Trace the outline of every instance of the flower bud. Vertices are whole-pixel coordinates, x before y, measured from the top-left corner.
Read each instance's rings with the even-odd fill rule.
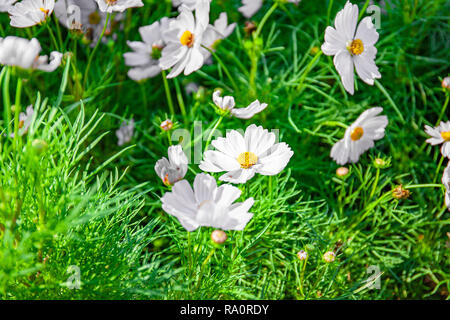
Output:
[[[302,250],[300,250],[297,254],[298,259],[302,261],[307,259],[308,255],[308,253],[306,251]]]
[[[349,173],[349,169],[346,167],[341,167],[336,170],[336,175],[339,177],[344,177]]]
[[[48,149],[48,145],[44,140],[38,139],[34,139],[32,142],[32,147],[35,152],[35,153],[39,155],[43,153]]]
[[[214,230],[211,234],[211,238],[214,243],[218,244],[222,244],[227,240],[227,236],[225,232],[221,230]]]
[[[330,263],[335,261],[335,257],[336,257],[335,253],[332,251],[327,251],[323,256],[323,260],[324,258],[325,262]]]
[[[442,81],[442,88],[446,90],[450,90],[450,77],[445,77]]]
[[[167,131],[171,130],[173,126],[173,122],[169,119],[167,119],[161,123],[160,126],[162,130]]]

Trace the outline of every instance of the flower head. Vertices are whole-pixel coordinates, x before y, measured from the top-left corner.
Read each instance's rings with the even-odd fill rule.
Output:
[[[162,51],[162,55],[160,61],[160,67],[164,70],[172,68],[171,72],[167,76],[167,78],[172,78],[177,76],[182,72],[187,75],[201,68],[204,63],[204,51],[207,50],[202,47],[203,35],[209,24],[209,15],[210,5],[209,0],[202,0],[197,3],[195,11],[195,18],[193,13],[186,8],[182,6],[180,14],[177,18],[171,21],[169,25],[169,29],[163,34],[167,42],[167,44]]]
[[[450,121],[444,122],[441,121],[440,126],[433,128],[425,124],[425,132],[432,138],[427,139],[426,142],[432,144],[430,145],[435,145],[442,144],[441,150],[441,154],[445,157],[450,158]]]
[[[199,0],[172,0],[172,5],[175,7],[184,7],[191,11],[195,10],[196,5]]]
[[[441,84],[444,89],[449,90],[450,90],[450,77],[445,77],[442,81],[442,83]]]
[[[50,15],[53,11],[55,4],[55,0],[24,0],[15,4],[8,11],[11,19],[10,24],[14,27],[22,28],[29,27],[39,24],[45,21]]]
[[[34,114],[34,110],[31,104],[26,108],[25,112],[21,112],[19,115],[19,126],[18,135],[21,136],[25,135],[27,133],[33,119]],[[11,133],[9,137],[14,138],[14,133]]]
[[[293,152],[286,143],[275,143],[276,137],[274,133],[269,133],[267,129],[251,124],[246,130],[243,137],[236,129],[228,132],[225,138],[221,137],[215,140],[210,143],[218,150],[207,150],[204,155],[204,159],[200,164],[200,169],[209,172],[227,172],[219,178],[219,180],[234,183],[244,183],[253,177],[257,173],[264,175],[275,175],[281,172],[286,166],[293,154]]]
[[[135,7],[140,7],[144,6],[142,0],[96,0],[97,3],[99,7],[100,11],[105,12],[112,13],[113,11],[116,12],[122,12],[130,8]]]
[[[127,41],[128,46],[134,51],[132,52],[128,52],[124,54],[125,64],[132,67],[128,72],[128,76],[132,79],[137,81],[156,76],[162,71],[159,65],[159,60],[161,56],[161,53],[165,45],[165,43],[162,37],[162,31],[168,27],[169,19],[164,18],[160,21],[157,21],[148,26],[139,27],[139,32],[144,42],[132,41]]]
[[[396,199],[400,200],[403,199],[407,199],[410,195],[410,191],[406,189],[404,189],[402,185],[400,185],[395,188],[394,188],[392,192],[392,196]]]
[[[347,128],[344,138],[338,141],[333,147],[331,151],[331,156],[338,164],[343,165],[349,162],[356,163],[359,159],[360,155],[374,146],[374,141],[378,140],[384,137],[385,132],[385,128],[388,124],[388,120],[387,116],[378,116],[384,109],[380,107],[374,107],[363,112],[353,124]]]
[[[49,62],[47,56],[39,56],[41,49],[39,41],[35,38],[30,40],[13,36],[9,36],[4,39],[0,38],[0,64],[19,67],[23,69],[37,69],[48,72],[52,72],[60,65],[62,57],[61,53],[55,51],[51,52]]]
[[[339,167],[336,171],[336,175],[339,177],[344,177],[349,173],[349,169],[346,167]]]
[[[262,0],[242,0],[242,5],[238,10],[245,16],[243,17],[249,18],[253,16],[262,6]]]
[[[450,160],[447,166],[444,171],[442,178],[442,182],[444,185],[446,190],[445,193],[445,203],[447,207],[449,210],[450,212]]]
[[[207,28],[204,37],[203,42],[206,47],[214,51],[217,47],[220,42],[224,39],[231,35],[235,28],[236,24],[237,23],[233,23],[228,26],[228,20],[226,12],[222,12],[217,20],[215,20],[214,25]],[[209,58],[210,52],[206,51],[204,55],[206,54],[205,58]]]
[[[300,250],[297,254],[298,259],[302,261],[307,259],[308,255],[308,253],[304,250]]]
[[[121,146],[131,141],[132,138],[134,133],[134,119],[131,119],[127,125],[127,121],[123,121],[120,127],[116,132],[116,135],[118,139],[118,146]]]
[[[9,10],[14,4],[17,0],[0,0],[0,12],[8,12]]]
[[[333,251],[327,251],[323,256],[324,261],[328,263],[334,262],[335,260],[336,255],[335,254]]]
[[[219,244],[223,244],[227,239],[227,234],[222,230],[214,230],[211,234],[211,238],[214,243]]]
[[[261,103],[257,99],[245,108],[235,108],[235,99],[231,96],[226,96],[222,97],[220,96],[221,92],[217,90],[213,94],[213,101],[216,106],[221,110],[230,112],[234,116],[241,119],[250,119],[256,114],[262,111],[267,107],[267,103]]]
[[[173,122],[169,119],[167,119],[163,121],[160,125],[161,129],[164,131],[168,131],[172,129],[173,127]]]
[[[382,77],[374,61],[377,51],[374,45],[377,42],[379,35],[375,29],[370,17],[363,18],[357,28],[358,14],[358,7],[347,1],[345,7],[337,13],[335,20],[335,28],[328,26],[325,32],[325,41],[321,48],[325,55],[334,56],[334,64],[342,80],[344,87],[350,94],[354,94],[354,68],[361,79],[366,83],[370,85],[374,85],[374,79]]]
[[[164,184],[168,186],[173,185],[180,180],[184,178],[188,168],[188,161],[187,157],[183,151],[181,145],[174,146],[170,146],[168,149],[168,159],[164,157],[156,162],[155,166],[155,170],[158,176],[160,177]]]
[[[212,227],[224,230],[243,230],[254,214],[248,212],[254,202],[253,198],[249,198],[243,202],[233,203],[241,196],[241,190],[229,184],[225,184],[218,187],[214,178],[208,174],[200,173],[194,179],[193,189],[186,180],[182,180],[174,184],[171,192],[168,192],[161,198],[163,210],[176,217],[184,228],[188,231],[192,231],[202,226]]]

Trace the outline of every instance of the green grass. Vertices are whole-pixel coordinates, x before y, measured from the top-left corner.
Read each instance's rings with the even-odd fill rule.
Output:
[[[52,74],[36,72],[29,76],[19,69],[2,67],[0,78],[3,118],[0,122],[0,297],[4,299],[448,299],[449,275],[449,212],[444,204],[444,187],[439,184],[445,162],[439,168],[440,148],[425,144],[424,124],[435,125],[439,118],[448,122],[450,111],[443,108],[450,95],[441,89],[441,80],[449,74],[449,2],[444,0],[392,0],[382,15],[377,60],[382,77],[373,87],[358,79],[355,94],[351,96],[345,92],[330,57],[314,55],[311,49],[322,45],[325,27],[332,24],[336,12],[343,8],[345,1],[303,0],[298,7],[288,4],[277,8],[262,27],[260,37],[254,40],[244,33],[244,19],[237,10],[241,1],[212,0],[211,21],[223,10],[238,26],[234,33],[220,44],[212,63],[188,77],[180,76],[168,82],[178,125],[194,134],[194,121],[204,129],[213,126],[218,117],[210,105],[212,92],[218,87],[235,97],[238,106],[247,105],[256,98],[270,106],[251,120],[225,118],[218,129],[244,129],[252,123],[279,130],[280,140],[289,144],[295,153],[285,170],[273,179],[259,175],[243,186],[244,196],[254,196],[253,217],[243,232],[231,231],[224,245],[217,248],[210,240],[211,228],[203,227],[191,233],[183,229],[177,220],[163,211],[159,198],[168,190],[154,172],[155,161],[167,155],[168,139],[158,126],[170,113],[161,75],[138,84],[127,77],[122,54],[129,51],[125,40],[140,40],[137,29],[167,15],[177,16],[170,2],[144,0],[145,7],[128,11],[122,31],[118,31],[116,41],[101,45],[94,58],[84,93],[76,84],[82,80],[91,48],[61,29],[64,52],[77,50]],[[351,124],[366,108],[381,105],[389,119],[386,135],[353,166],[346,180],[336,176],[337,165],[329,156],[331,147],[345,132],[337,123]],[[46,54],[55,49],[46,26],[36,26],[27,30],[10,28],[8,15],[0,12],[0,35],[37,36]],[[23,107],[34,104],[36,115],[27,135],[13,140],[5,135],[14,129],[14,113],[7,107],[18,102]],[[130,144],[118,148],[115,132],[123,120],[133,117],[136,122],[136,134]],[[382,272],[379,289],[364,288],[369,266],[376,266]],[[66,282],[71,276],[70,265],[80,268],[81,289],[70,290]],[[409,199],[399,200],[392,198],[392,190],[401,184],[411,192]],[[185,94],[184,87],[193,80],[204,88],[196,94]],[[265,0],[264,7],[251,19],[259,23],[273,3]],[[336,251],[336,262],[325,263],[322,256],[328,250]],[[191,164],[186,179],[190,182],[200,170],[196,164]],[[20,102],[16,100],[17,82],[20,77],[29,79],[22,85]],[[381,170],[373,164],[378,156],[391,164]],[[296,257],[298,250],[308,250],[309,257],[305,264]],[[57,26],[52,19],[49,26],[57,35]],[[354,1],[361,10],[367,1]],[[184,104],[187,116],[181,115]]]

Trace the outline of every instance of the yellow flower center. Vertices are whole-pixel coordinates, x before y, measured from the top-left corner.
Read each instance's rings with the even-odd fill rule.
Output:
[[[364,50],[364,46],[362,40],[358,39],[354,39],[347,47],[347,48],[353,56],[354,55],[360,55]]]
[[[238,157],[237,160],[242,168],[244,169],[248,169],[250,168],[257,163],[258,159],[258,158],[254,153],[250,152],[243,152],[245,153],[241,153]]]
[[[190,31],[186,30],[182,35],[180,38],[180,41],[182,45],[185,45],[189,47],[193,47],[192,46],[194,42],[194,36]]]
[[[20,121],[19,122],[19,128],[22,128],[24,125],[24,121],[22,120]]]
[[[446,141],[450,141],[450,131],[446,131],[448,132],[441,132],[441,134],[442,138]]]
[[[44,16],[48,16],[49,10],[44,8],[40,8],[40,11],[44,13],[46,15]]]
[[[109,5],[115,5],[117,2],[117,0],[106,0],[106,3]]]
[[[350,136],[353,141],[356,141],[361,139],[364,133],[364,131],[362,127],[357,127],[352,131]]]

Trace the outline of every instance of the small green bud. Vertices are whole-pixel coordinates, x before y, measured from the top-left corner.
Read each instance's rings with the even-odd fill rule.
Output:
[[[47,151],[48,147],[48,145],[44,140],[38,139],[34,139],[32,143],[32,147],[36,154],[40,155],[41,154]]]

